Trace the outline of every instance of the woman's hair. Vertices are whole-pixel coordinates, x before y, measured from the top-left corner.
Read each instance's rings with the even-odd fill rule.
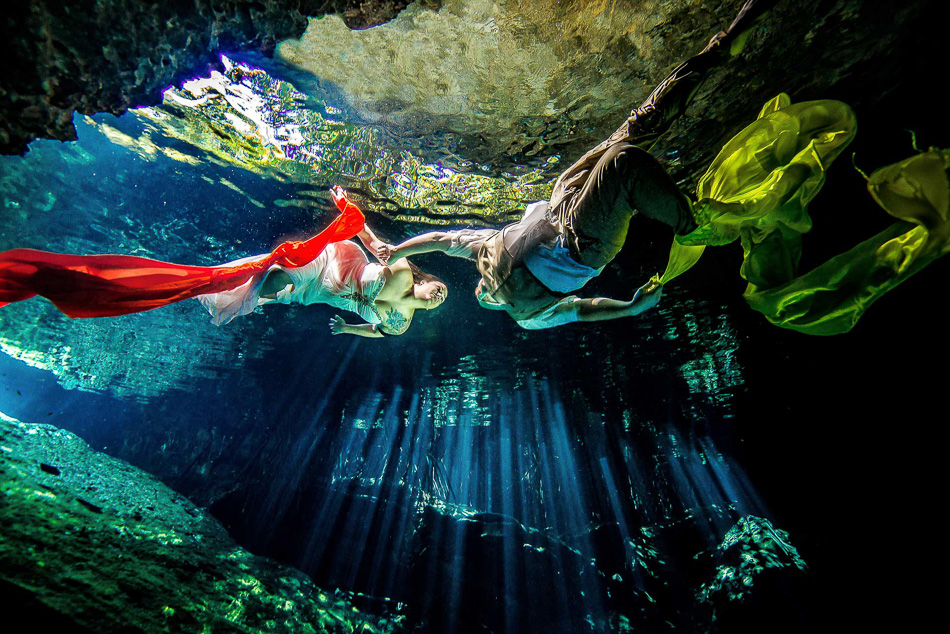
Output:
[[[433,282],[439,282],[445,284],[445,282],[436,276],[422,271],[420,268],[413,263],[407,260],[412,273],[414,284]]]

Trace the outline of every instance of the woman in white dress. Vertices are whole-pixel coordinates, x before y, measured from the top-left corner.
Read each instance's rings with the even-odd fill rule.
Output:
[[[425,274],[403,257],[385,265],[369,261],[365,252],[354,240],[330,243],[319,256],[308,264],[294,268],[274,265],[265,274],[256,276],[240,287],[226,292],[197,296],[211,314],[213,323],[220,326],[238,316],[248,314],[258,306],[273,303],[326,304],[358,314],[366,323],[348,323],[338,315],[330,319],[331,334],[349,334],[373,338],[403,334],[408,328],[416,310],[431,310],[439,307],[447,297],[447,286],[436,277]],[[372,254],[383,244],[367,227],[357,237]],[[262,257],[254,256],[230,264],[236,264]]]
[[[197,297],[212,315],[212,320],[217,326],[254,311],[260,305],[270,303],[327,304],[359,314],[366,322],[349,324],[337,316],[330,321],[331,333],[376,337],[405,333],[416,310],[430,310],[439,307],[447,296],[446,285],[436,278],[423,273],[403,258],[391,258],[392,264],[371,263],[358,244],[348,239],[355,236],[374,254],[385,245],[365,225],[365,216],[338,185],[329,191],[340,214],[324,230],[307,240],[283,242],[272,252],[217,266],[184,265],[138,256],[115,254],[65,254],[29,249],[16,249],[0,252],[0,307],[41,295],[71,318],[107,317],[142,312]]]

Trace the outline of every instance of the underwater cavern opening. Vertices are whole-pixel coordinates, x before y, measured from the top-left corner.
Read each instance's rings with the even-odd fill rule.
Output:
[[[531,331],[474,296],[483,270],[436,252],[409,255],[451,289],[442,306],[387,323],[386,296],[378,303],[379,339],[333,334],[327,323],[341,313],[349,324],[374,314],[365,282],[341,305],[265,305],[218,328],[197,300],[102,319],[69,319],[40,297],[0,306],[0,569],[7,610],[66,631],[427,631],[432,632],[827,631],[921,600],[919,591],[894,581],[916,578],[919,556],[905,554],[908,525],[926,521],[939,443],[928,442],[930,413],[940,411],[939,334],[946,172],[946,131],[929,68],[940,40],[935,1],[893,7],[867,1],[777,0],[709,72],[650,152],[702,216],[692,236],[706,246],[694,268],[664,285],[660,302],[634,317]],[[371,3],[326,3],[327,16],[301,17],[298,4],[275,1],[159,9],[133,26],[139,6],[96,7],[70,19],[38,5],[29,20],[10,19],[7,60],[31,60],[4,80],[4,151],[28,153],[0,157],[0,250],[123,255],[210,268],[313,237],[338,215],[329,187],[341,184],[384,244],[397,248],[415,236],[511,225],[535,202],[553,198],[556,177],[615,130],[652,89],[730,23],[743,2],[704,0],[623,3],[454,0],[389,4],[373,21]],[[623,249],[577,294],[628,299],[669,261],[674,227],[643,212],[631,221]],[[763,201],[775,192],[779,173],[815,177],[751,223],[715,206],[769,156],[819,128],[804,103],[840,114],[769,175],[768,187],[736,193]],[[892,213],[893,189],[872,198],[865,178],[926,193],[927,212]],[[755,159],[731,173],[711,170],[723,146]],[[833,284],[856,296],[853,311],[808,290]],[[831,337],[797,332],[805,321],[850,330]],[[42,35],[59,45],[40,55],[33,52]],[[130,19],[101,26],[105,9]],[[886,166],[902,166],[898,176],[872,176]],[[910,628],[925,610],[900,613]]]

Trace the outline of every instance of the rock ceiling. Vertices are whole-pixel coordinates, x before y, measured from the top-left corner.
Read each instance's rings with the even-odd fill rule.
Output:
[[[14,10],[5,19],[4,56],[13,69],[0,77],[0,143],[4,152],[23,152],[32,137],[73,139],[72,112],[123,112],[126,108],[159,103],[162,89],[208,70],[223,52],[260,51],[295,69],[303,90],[323,91],[345,100],[348,116],[370,123],[394,126],[418,135],[456,135],[458,149],[470,161],[493,164],[558,153],[575,154],[607,132],[678,62],[699,50],[712,34],[729,23],[740,2],[717,0],[473,0],[356,2],[234,1],[172,8],[161,3],[113,2],[89,10],[83,2],[72,0],[52,9],[32,5]],[[795,99],[837,97],[858,106],[873,103],[897,89],[911,60],[924,58],[937,2],[929,0],[907,3],[898,8],[869,0],[782,0],[756,27],[744,50],[708,80],[687,116],[657,151],[685,175],[693,174],[726,137],[753,116],[762,102],[783,90]],[[688,157],[677,154],[683,146],[692,149]]]

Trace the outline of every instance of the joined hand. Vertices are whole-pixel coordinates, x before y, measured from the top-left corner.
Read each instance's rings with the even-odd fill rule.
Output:
[[[391,259],[394,248],[394,246],[390,244],[386,243],[382,243],[376,247],[376,256],[379,261],[387,265],[390,259]]]

